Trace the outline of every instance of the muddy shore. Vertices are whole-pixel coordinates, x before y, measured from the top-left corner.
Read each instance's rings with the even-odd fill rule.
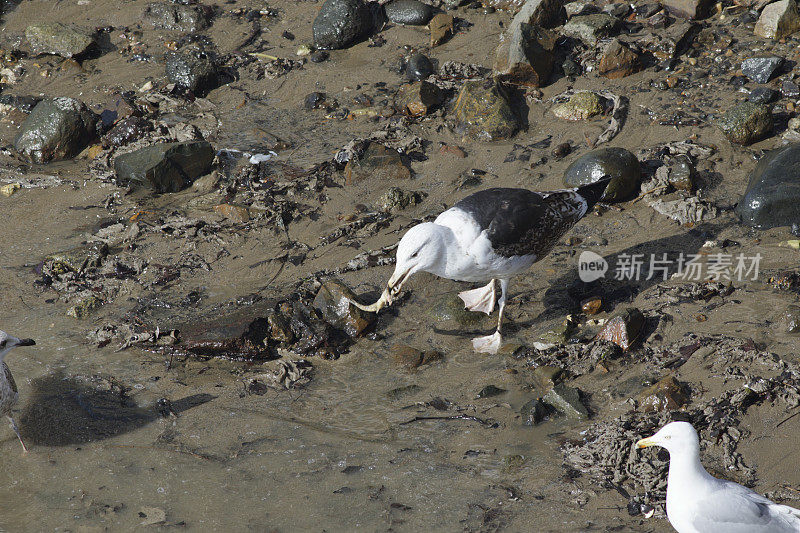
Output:
[[[432,48],[430,27],[387,23],[345,47],[311,59],[312,29],[322,1],[233,1],[191,7],[206,20],[197,30],[167,29],[147,21],[148,1],[6,1],[0,34],[2,97],[73,98],[86,104],[101,124],[74,156],[41,164],[20,152],[16,138],[32,110],[18,99],[0,100],[0,186],[19,184],[0,196],[0,329],[36,340],[36,347],[17,349],[7,360],[20,390],[16,419],[31,452],[23,456],[12,431],[0,430],[0,530],[114,531],[140,527],[210,531],[672,531],[664,516],[665,454],[633,450],[633,443],[670,419],[689,419],[701,430],[704,463],[711,473],[738,481],[789,505],[800,506],[800,361],[798,357],[798,251],[789,225],[755,231],[735,212],[758,160],[790,137],[798,96],[781,89],[797,77],[797,34],[774,41],[753,33],[762,7],[724,2],[692,23],[660,9],[607,10],[621,25],[592,46],[566,34],[563,20],[549,28],[556,36],[552,73],[539,86],[504,84],[518,131],[493,141],[466,133],[455,117],[464,84],[491,87],[496,49],[515,15],[501,2],[430,3],[455,19],[451,36]],[[377,297],[391,273],[392,247],[406,229],[479,189],[496,186],[549,190],[564,188],[564,174],[576,160],[599,147],[624,147],[642,166],[633,192],[586,215],[547,257],[514,281],[506,313],[507,347],[496,356],[472,353],[470,338],[491,332],[495,319],[461,311],[455,297],[466,285],[421,274],[409,282],[399,302],[352,337],[319,318],[313,304],[322,284],[338,279],[364,301]],[[172,193],[118,179],[116,157],[161,143],[206,141],[214,148],[209,171]],[[675,276],[616,280],[614,268],[624,254],[665,254],[674,260],[679,254],[760,256],[758,275],[718,282]],[[746,145],[732,143],[718,120],[759,86],[776,90],[768,134]],[[74,57],[33,51],[26,29],[40,23],[66,22],[93,34],[93,48]],[[397,92],[410,83],[406,63],[415,52],[431,58],[439,102],[418,116],[398,103]],[[170,54],[192,52],[216,57],[214,84],[192,91],[167,78]],[[598,75],[600,56],[615,36],[640,55],[641,69],[619,78]],[[640,311],[627,348],[594,338],[608,320],[632,307]],[[593,91],[601,104],[596,116],[573,121],[557,117],[552,110],[578,91]],[[681,158],[692,165],[692,185],[649,194],[663,169]],[[243,334],[284,312],[290,340],[248,344]],[[778,73],[762,84],[742,74],[742,60],[767,54],[784,58]],[[611,264],[607,277],[588,284],[579,280],[578,259],[587,250]],[[700,202],[708,211],[682,224],[657,208],[670,201]],[[682,23],[692,25],[688,44],[665,60],[658,51]],[[575,417],[543,400],[554,389],[578,391]],[[106,137],[121,120],[141,117],[133,138]],[[618,132],[597,145],[622,105],[627,108]],[[673,378],[676,390],[649,389]]]

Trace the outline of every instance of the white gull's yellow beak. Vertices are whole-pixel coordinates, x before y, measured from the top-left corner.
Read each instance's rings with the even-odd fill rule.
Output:
[[[636,443],[636,447],[640,449],[658,445],[658,444],[654,439],[654,437],[649,437],[647,438],[641,439]]]

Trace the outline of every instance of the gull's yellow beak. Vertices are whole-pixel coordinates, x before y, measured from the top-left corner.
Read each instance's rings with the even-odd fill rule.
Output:
[[[653,440],[653,437],[649,437],[647,438],[641,439],[636,443],[636,447],[640,449],[645,448],[656,445],[658,445],[658,443]]]

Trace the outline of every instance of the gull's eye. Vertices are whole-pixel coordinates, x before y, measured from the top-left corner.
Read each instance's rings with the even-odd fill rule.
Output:
[[[7,340],[5,339],[1,341],[0,342],[0,349],[4,348],[7,342]]]

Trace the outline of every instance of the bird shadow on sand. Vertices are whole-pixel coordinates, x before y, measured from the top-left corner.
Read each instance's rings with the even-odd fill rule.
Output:
[[[126,394],[126,389],[114,380],[81,378],[59,374],[51,374],[33,380],[31,393],[19,419],[21,434],[26,443],[50,446],[61,446],[82,444],[114,437],[140,428],[160,418],[185,411],[208,402],[216,397],[209,394],[196,394],[171,402],[165,399],[160,400],[154,405],[142,407]]]

